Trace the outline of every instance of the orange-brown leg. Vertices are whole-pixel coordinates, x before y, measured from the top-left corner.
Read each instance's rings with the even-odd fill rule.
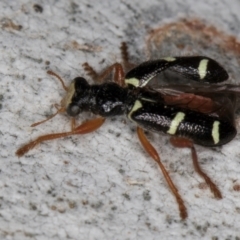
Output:
[[[195,171],[203,178],[210,188],[215,197],[215,198],[220,199],[222,198],[222,195],[216,184],[214,184],[210,177],[205,173],[204,173],[199,164],[197,155],[196,150],[192,141],[188,140],[188,139],[176,137],[172,137],[170,140],[171,144],[176,147],[181,148],[186,148],[186,147],[191,149],[191,153],[194,167]]]
[[[94,131],[100,127],[104,123],[105,119],[103,118],[97,118],[95,119],[86,121],[79,126],[73,129],[72,131],[59,133],[51,134],[44,135],[39,137],[35,140],[25,145],[17,150],[16,153],[17,156],[20,157],[27,153],[28,151],[32,149],[37,145],[42,142],[49,140],[51,140],[68,136],[72,135],[81,134],[86,134]]]
[[[128,47],[126,43],[124,42],[123,41],[120,47],[122,60],[122,61],[124,68],[129,71],[131,69],[136,65],[134,64],[130,62],[129,63],[129,58]]]
[[[120,86],[124,86],[125,85],[124,80],[125,73],[123,67],[128,70],[134,67],[135,65],[129,62],[129,57],[127,44],[124,42],[123,41],[120,47],[122,60],[122,64],[118,63],[116,63],[106,68],[102,73],[98,73],[94,70],[92,66],[90,66],[87,62],[83,64],[83,67],[87,74],[88,75],[95,81],[100,83],[103,82],[114,70],[114,82],[118,83]]]
[[[179,206],[180,215],[182,219],[186,219],[188,214],[187,215],[187,210],[184,204],[184,202],[182,198],[178,192],[178,189],[176,188],[163,164],[162,163],[158,154],[154,147],[153,147],[146,137],[143,131],[139,126],[137,129],[137,133],[140,141],[145,150],[149,153],[149,154],[158,164],[169,186],[176,199]]]
[[[124,86],[125,84],[124,79],[125,73],[123,69],[123,67],[128,70],[132,69],[135,65],[130,62],[129,61],[129,57],[127,44],[124,42],[123,41],[120,47],[122,60],[122,64],[118,63],[116,63],[106,68],[103,72],[99,74],[94,70],[92,66],[90,66],[87,62],[83,64],[83,67],[84,69],[90,77],[92,77],[93,80],[100,83],[103,82],[114,70],[114,82],[118,83],[120,86]]]
[[[83,64],[83,67],[87,74],[88,75],[95,81],[99,83],[101,83],[114,71],[113,81],[119,84],[120,86],[124,86],[124,78],[125,74],[122,65],[119,63],[115,63],[112,65],[106,68],[103,72],[98,74],[87,62]]]

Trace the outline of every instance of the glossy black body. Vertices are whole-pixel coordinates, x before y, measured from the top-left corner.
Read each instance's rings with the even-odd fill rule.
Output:
[[[176,106],[168,105],[165,102],[161,93],[149,88],[122,87],[115,83],[111,82],[98,85],[89,85],[84,78],[76,78],[74,81],[75,92],[67,109],[67,113],[71,116],[75,117],[78,114],[84,111],[88,111],[103,117],[110,117],[123,114],[127,115],[129,119],[135,122],[140,126],[145,129],[157,132],[163,132],[171,135],[188,138],[197,144],[207,146],[217,146],[225,144],[233,139],[237,133],[233,122],[224,120],[220,116],[212,114],[207,114]],[[169,132],[173,120],[178,113],[185,114],[184,118],[179,123],[174,133]],[[219,127],[217,128],[217,132],[219,139],[216,143],[213,138],[213,125],[216,120],[219,124]]]
[[[204,56],[195,56],[193,57],[168,57],[156,60],[147,61],[140,64],[126,74],[126,80],[134,78],[138,79],[138,87],[145,86],[149,81],[160,73],[167,69],[171,71],[175,72],[190,80],[207,83],[217,83],[222,82],[228,79],[228,73],[219,63],[212,59]],[[200,71],[204,71],[204,75],[199,74]]]
[[[112,82],[106,83],[99,85],[89,85],[85,79],[81,78],[76,78],[72,81],[74,81],[75,89],[75,93],[70,103],[67,108],[67,113],[73,117],[84,111],[87,111],[103,117],[110,117],[118,115],[121,115],[125,113],[128,106],[129,94],[129,89],[120,87],[118,84]]]
[[[168,106],[163,103],[159,102],[155,103],[156,102],[141,101],[143,107],[135,111],[131,116],[132,120],[134,120],[140,126],[145,129],[151,130],[151,131],[168,133],[168,131],[171,125],[173,118],[180,112],[185,114],[185,119],[178,125],[176,132],[171,135],[182,137],[193,140],[193,142],[200,145],[212,147],[222,145],[227,143],[232,140],[235,136],[237,132],[235,126],[230,122],[223,120],[218,117],[212,116],[202,113],[175,106]],[[213,127],[214,121],[219,121],[219,142],[215,143],[212,136]]]

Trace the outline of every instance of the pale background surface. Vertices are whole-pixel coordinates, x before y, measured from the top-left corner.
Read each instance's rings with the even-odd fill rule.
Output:
[[[54,120],[35,128],[29,127],[32,123],[39,121],[55,111],[53,104],[59,103],[64,93],[59,83],[46,73],[46,69],[53,69],[68,82],[76,76],[85,76],[81,64],[86,61],[99,70],[119,59],[119,46],[122,41],[128,41],[132,57],[139,62],[144,60],[145,37],[149,30],[180,18],[196,17],[204,20],[224,31],[239,38],[240,13],[240,4],[238,0],[180,1],[176,0],[156,1],[135,0],[127,1],[91,1],[87,0],[75,1],[38,1],[43,8],[43,13],[36,12],[33,7],[34,1],[0,1],[0,17],[1,30],[0,41],[1,54],[0,63],[0,86],[1,120],[0,131],[1,137],[0,166],[0,239],[163,239],[240,239],[240,192],[232,189],[240,183],[240,148],[239,135],[229,145],[213,150],[197,146],[201,165],[214,180],[222,191],[224,198],[219,201],[215,200],[208,188],[200,188],[202,180],[193,170],[188,150],[174,149],[168,143],[168,137],[155,135],[151,137],[172,177],[184,199],[188,210],[189,217],[184,223],[180,220],[176,203],[155,163],[144,153],[137,139],[134,126],[122,117],[106,121],[105,125],[95,133],[84,136],[75,136],[42,144],[22,158],[17,158],[14,153],[19,146],[40,135],[47,133],[68,130],[70,126],[68,117],[64,115],[57,116]],[[73,47],[72,41],[79,42],[79,49]],[[79,120],[80,122],[91,115],[84,114]],[[11,21],[22,28],[14,27]]]

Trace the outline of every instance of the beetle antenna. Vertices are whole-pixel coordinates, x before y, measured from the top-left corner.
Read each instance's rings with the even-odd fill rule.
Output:
[[[50,116],[46,119],[42,121],[38,122],[35,123],[30,126],[33,127],[34,127],[39,125],[51,119],[57,115],[58,114],[65,111],[65,108],[64,107],[60,108],[57,107],[57,105],[54,106],[57,108],[57,112]],[[67,88],[64,82],[60,76],[54,72],[50,70],[49,70],[46,72],[50,75],[54,76],[61,82],[62,86],[66,92],[67,90],[68,92],[68,86]]]
[[[67,90],[68,92],[68,86],[67,88],[64,82],[61,77],[57,74],[50,70],[49,70],[46,72],[50,75],[54,76],[61,82],[62,86],[66,92]]]
[[[65,109],[63,106],[61,109],[60,107],[57,111],[57,112],[50,116],[46,119],[39,122],[37,122],[31,125],[31,127],[35,127],[53,118],[54,117],[58,114],[65,111]]]

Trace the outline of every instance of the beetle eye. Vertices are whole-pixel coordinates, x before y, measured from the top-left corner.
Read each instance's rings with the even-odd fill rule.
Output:
[[[74,117],[79,114],[81,110],[80,109],[77,105],[73,105],[69,104],[71,105],[67,108],[67,114],[73,117]]]

